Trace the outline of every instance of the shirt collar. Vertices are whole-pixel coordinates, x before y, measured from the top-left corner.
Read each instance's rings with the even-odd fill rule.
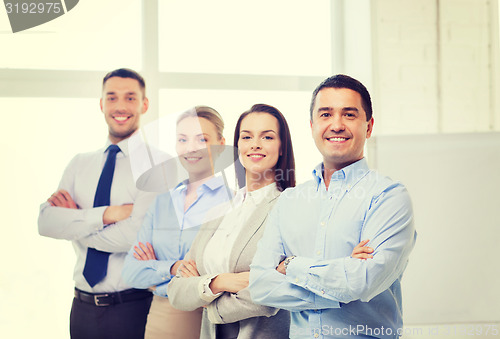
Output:
[[[120,149],[121,153],[126,157],[128,157],[129,153],[128,146],[128,139],[129,138],[125,139],[116,144]],[[108,147],[113,143],[108,138],[106,142],[105,146],[103,150],[103,153],[107,151]]]
[[[245,201],[249,199],[255,204],[262,202],[265,198],[267,196],[271,193],[278,190],[276,183],[277,182],[274,182],[261,188],[250,192],[247,192],[245,187],[243,192],[246,193]]]
[[[331,181],[339,180],[344,181],[351,188],[368,173],[369,169],[366,159],[363,158],[333,173]],[[313,174],[313,178],[318,187],[323,180],[323,172],[324,164],[320,162],[314,169],[312,173]]]
[[[223,178],[219,176],[214,176],[202,184],[199,189],[205,190],[209,189],[209,190],[213,191],[223,186],[224,184]],[[174,191],[182,191],[186,189],[188,183],[188,179],[186,179],[178,184],[174,189]]]

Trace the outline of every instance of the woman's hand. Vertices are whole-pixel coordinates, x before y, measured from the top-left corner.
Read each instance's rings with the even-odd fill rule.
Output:
[[[182,260],[182,261],[179,267],[178,268],[179,273],[180,271],[181,276],[185,278],[189,277],[193,277],[200,276],[196,266],[196,262],[193,260]]]
[[[249,283],[249,272],[242,272],[240,273],[224,273],[220,274],[213,279],[212,280],[209,286],[212,291],[212,293],[216,294],[222,292],[237,293],[244,288],[248,287]]]
[[[186,261],[184,260],[178,260],[171,266],[170,270],[170,274],[172,275],[176,275],[180,266]]]
[[[145,246],[143,243],[139,242],[139,246],[134,246],[134,248],[135,252],[133,254],[136,259],[145,261],[146,260],[157,260],[154,250],[151,244],[148,241]]]
[[[370,240],[368,239],[360,242],[353,250],[350,257],[365,260],[373,257],[373,255],[369,254],[374,252],[373,248],[365,246]]]

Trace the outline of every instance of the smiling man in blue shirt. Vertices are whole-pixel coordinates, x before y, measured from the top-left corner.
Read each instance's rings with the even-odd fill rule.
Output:
[[[312,134],[317,147],[323,156],[323,162],[314,169],[312,180],[284,192],[268,218],[265,234],[260,242],[251,267],[249,288],[254,302],[292,311],[291,338],[397,338],[402,331],[402,315],[401,278],[416,240],[410,196],[404,186],[369,169],[363,154],[365,142],[371,135],[374,122],[370,95],[363,84],[347,75],[336,75],[325,80],[313,92],[310,112]],[[351,254],[356,245],[363,240],[369,240],[366,252],[373,251],[367,260],[353,259]]]

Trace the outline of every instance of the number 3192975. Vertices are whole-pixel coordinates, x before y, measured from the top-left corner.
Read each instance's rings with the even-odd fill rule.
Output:
[[[41,3],[28,2],[20,3],[11,3],[7,2],[5,5],[8,14],[14,13],[33,14],[52,13],[59,14],[62,10],[61,3],[49,3],[51,2]]]

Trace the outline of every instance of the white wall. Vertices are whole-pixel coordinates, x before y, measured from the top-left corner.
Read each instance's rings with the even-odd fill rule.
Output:
[[[384,156],[371,154],[380,161],[378,167],[398,180],[408,181],[408,189],[413,195],[417,218],[416,227],[420,234],[403,283],[404,312],[408,331],[404,338],[464,338],[471,335],[495,338],[500,328],[500,319],[497,312],[490,311],[500,296],[491,283],[498,278],[497,269],[475,246],[481,246],[500,235],[494,226],[494,209],[482,210],[486,203],[495,201],[499,183],[479,174],[496,164],[487,135],[475,138],[473,134],[500,130],[498,120],[500,109],[498,97],[499,72],[498,41],[498,1],[476,0],[372,0],[374,85],[375,133],[382,139],[372,141],[372,153],[378,148]],[[399,145],[389,145],[388,141],[407,145],[408,139],[413,141],[408,152],[398,149]],[[441,138],[439,133],[472,133],[462,140],[460,135]],[[429,191],[427,196],[421,191],[431,183],[436,192]],[[443,186],[448,184],[462,190],[461,194]],[[442,222],[435,224],[432,216],[444,217]],[[471,140],[481,140],[484,146],[477,145]],[[396,135],[405,135],[405,139],[397,139]],[[433,198],[443,202],[439,205]],[[480,242],[476,237],[485,237]]]
[[[376,133],[385,134],[403,134],[448,132],[482,132],[500,129],[496,121],[500,113],[500,108],[493,98],[498,91],[494,91],[498,76],[498,60],[493,53],[498,39],[498,22],[495,16],[498,2],[485,0],[378,0],[372,2],[373,16],[374,73],[376,93],[374,98],[375,108]]]

